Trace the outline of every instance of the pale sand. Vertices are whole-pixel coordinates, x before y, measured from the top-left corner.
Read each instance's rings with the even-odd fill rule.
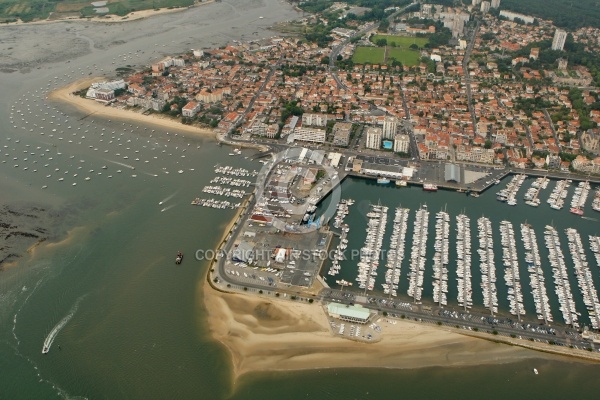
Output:
[[[130,13],[124,16],[120,16],[112,14],[102,16],[85,18],[69,16],[62,18],[50,19],[27,22],[23,22],[21,19],[17,19],[17,21],[3,24],[4,25],[17,25],[44,24],[71,21],[101,22],[110,23],[119,23],[138,20],[158,15],[184,11],[192,7],[202,6],[213,3],[215,0],[207,0],[204,2],[195,4],[189,7],[183,7],[168,9],[170,8],[161,8],[157,10],[152,9],[136,11]]]
[[[90,99],[84,99],[72,93],[88,87],[95,82],[105,81],[107,79],[100,77],[94,77],[92,78],[84,78],[54,91],[49,95],[49,99],[62,102],[69,104],[86,113],[105,118],[124,120],[155,125],[163,128],[172,129],[197,136],[210,137],[215,137],[215,133],[209,129],[203,129],[183,124],[176,120],[169,119],[157,114],[144,115],[136,112],[117,108],[111,106],[107,106]]]
[[[380,320],[383,334],[381,341],[376,343],[359,343],[335,336],[330,332],[328,320],[321,305],[282,300],[264,296],[222,293],[213,289],[208,282],[203,280],[203,301],[208,313],[209,328],[214,338],[224,344],[232,356],[234,380],[246,373],[253,371],[293,370],[352,367],[369,368],[419,368],[433,366],[461,366],[512,362],[528,358],[543,358],[551,355],[519,347],[506,345],[463,335],[441,328],[399,320],[395,326]]]

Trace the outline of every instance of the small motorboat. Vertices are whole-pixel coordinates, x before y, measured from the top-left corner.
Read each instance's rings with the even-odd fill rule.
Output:
[[[175,262],[177,264],[181,264],[183,258],[183,254],[180,252],[178,252]]]
[[[535,368],[533,368],[533,371],[535,375],[538,375],[539,373],[537,369]]]

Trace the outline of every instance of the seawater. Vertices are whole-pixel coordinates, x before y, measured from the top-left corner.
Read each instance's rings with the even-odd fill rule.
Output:
[[[389,207],[387,227],[382,249],[388,249],[392,231],[395,208],[399,206],[410,209],[405,247],[405,256],[401,266],[398,298],[407,301],[413,300],[407,294],[414,219],[417,210],[425,204],[430,212],[427,248],[427,259],[423,287],[423,302],[432,304],[432,270],[435,235],[435,213],[446,210],[450,216],[448,283],[448,305],[459,309],[457,302],[456,270],[453,262],[456,258],[456,216],[463,213],[471,219],[471,233],[473,309],[484,312],[479,264],[477,219],[483,216],[489,218],[492,222],[499,309],[501,315],[510,316],[505,283],[500,230],[500,221],[509,220],[513,225],[520,264],[520,276],[526,312],[525,320],[537,321],[520,231],[521,223],[530,224],[535,230],[545,278],[545,284],[555,322],[563,322],[547,252],[544,242],[545,225],[552,225],[558,230],[568,272],[571,288],[577,309],[582,315],[579,320],[580,324],[591,324],[574,274],[565,229],[572,227],[579,231],[596,288],[600,288],[600,270],[590,249],[588,235],[600,235],[600,223],[596,220],[578,217],[568,212],[570,200],[577,182],[570,186],[565,208],[559,211],[551,209],[546,202],[557,181],[551,181],[547,188],[540,193],[541,205],[536,208],[526,205],[522,197],[535,178],[527,178],[517,194],[517,206],[509,206],[496,200],[496,192],[504,188],[510,180],[509,176],[498,185],[492,187],[477,198],[453,191],[428,192],[417,186],[398,188],[391,185],[378,185],[372,180],[353,178],[346,179],[341,186],[342,198],[351,198],[357,201],[350,208],[350,212],[344,221],[350,226],[348,249],[360,249],[364,244],[370,204],[381,204]],[[341,273],[335,277],[322,273],[332,287],[337,287],[336,280],[344,279],[358,285],[355,280],[357,273],[356,260],[342,261]],[[379,266],[375,290],[382,294],[381,283],[385,282],[385,256]],[[600,218],[600,213],[591,210],[591,195],[586,203],[585,216]],[[320,209],[330,208],[326,200]]]

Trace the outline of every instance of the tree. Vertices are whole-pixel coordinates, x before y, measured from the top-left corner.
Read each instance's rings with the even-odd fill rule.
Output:
[[[376,45],[380,47],[383,47],[387,45],[387,39],[383,38],[381,38],[376,40]]]
[[[486,149],[490,149],[492,147],[492,143],[489,139],[485,141],[484,148]]]
[[[413,50],[418,50],[419,48],[420,47],[416,44],[414,43],[410,45],[409,48]]]
[[[330,61],[330,58],[328,56],[324,56],[321,60],[321,64],[326,65],[328,65]]]

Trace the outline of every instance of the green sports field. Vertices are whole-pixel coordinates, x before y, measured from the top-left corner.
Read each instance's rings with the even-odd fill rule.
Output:
[[[394,48],[388,47],[387,59],[387,63],[391,64],[393,58],[400,62],[404,65],[409,66],[413,66],[419,64],[420,55],[419,51],[411,50],[410,49],[406,50],[401,48]]]
[[[420,57],[419,51],[399,48],[394,48],[387,46],[386,48],[382,47],[357,47],[352,59],[355,64],[392,64],[393,58],[407,66],[413,66],[418,64]]]
[[[372,42],[375,43],[380,39],[387,39],[387,46],[393,46],[392,43],[395,43],[396,46],[402,48],[409,48],[411,44],[415,44],[421,48],[428,43],[428,38],[412,37],[407,36],[387,35],[374,35],[371,39]]]
[[[384,48],[374,47],[357,47],[353,55],[352,59],[354,63],[359,64],[382,64],[384,60],[384,55],[385,51]]]

